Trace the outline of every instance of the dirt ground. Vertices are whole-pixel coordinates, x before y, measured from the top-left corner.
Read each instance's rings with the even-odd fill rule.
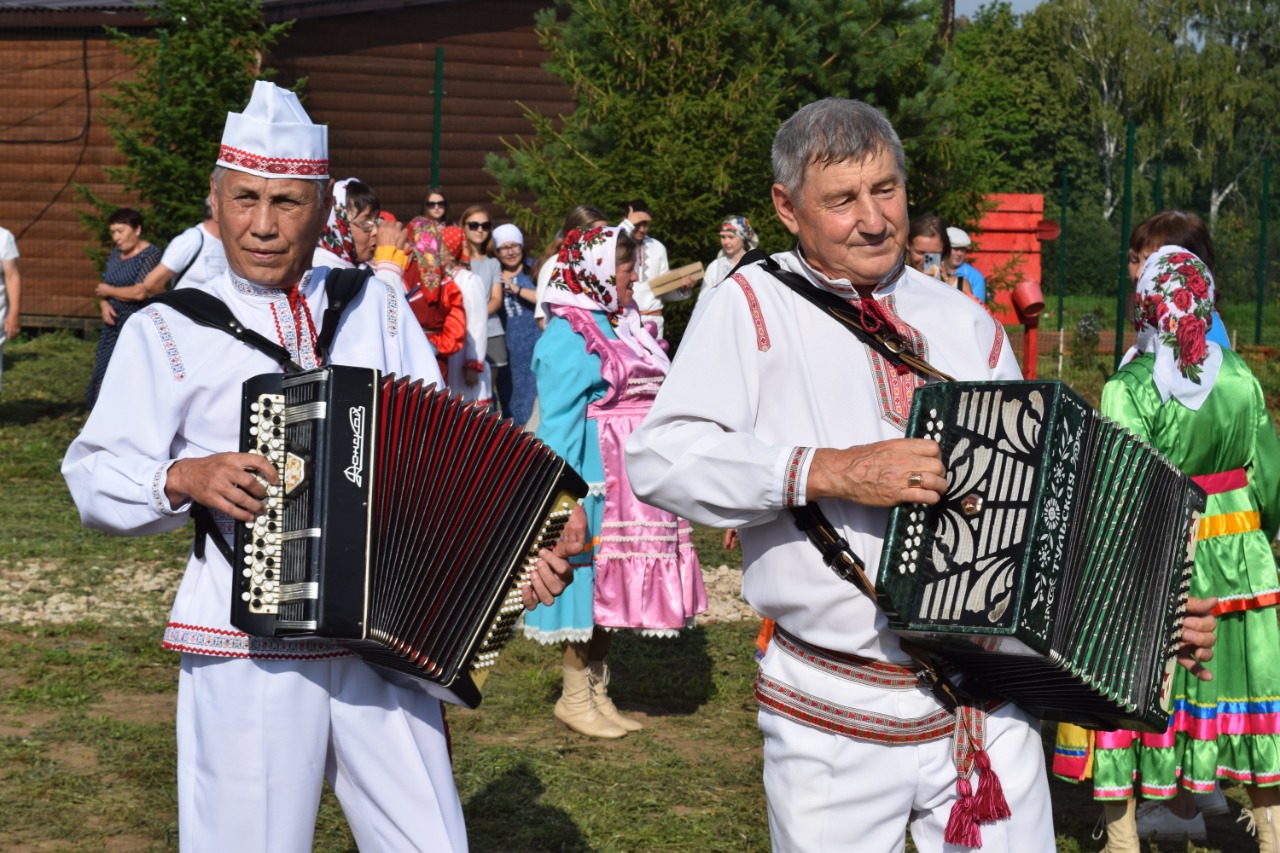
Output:
[[[26,626],[66,624],[85,620],[111,624],[164,624],[181,575],[172,567],[138,564],[101,569],[92,593],[75,592],[73,580],[62,574],[57,563],[49,561],[0,563],[0,623]],[[732,621],[759,618],[740,598],[741,570],[729,566],[711,567],[703,566],[703,577],[708,599],[708,610],[698,618],[698,623]]]

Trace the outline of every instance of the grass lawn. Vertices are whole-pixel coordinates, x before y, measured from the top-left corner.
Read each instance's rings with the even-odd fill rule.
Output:
[[[0,395],[0,477],[7,500],[0,504],[0,766],[0,830],[6,851],[143,851],[176,849],[173,723],[177,658],[158,647],[165,601],[172,595],[188,544],[188,534],[122,540],[82,529],[58,472],[61,454],[86,417],[81,400],[92,357],[92,343],[58,332],[6,345],[4,387]],[[703,625],[670,642],[619,636],[611,656],[616,671],[612,692],[621,708],[642,715],[648,728],[617,742],[590,741],[558,729],[550,715],[558,681],[558,653],[518,638],[503,653],[479,711],[449,710],[456,773],[474,851],[764,851],[768,841],[752,686],[754,621]],[[1061,851],[1094,851],[1102,844],[1090,838],[1099,810],[1081,789],[1054,782],[1055,818]],[[1167,845],[1162,850],[1235,853],[1257,849],[1230,817],[1210,820],[1210,847]],[[318,852],[355,849],[337,802],[325,793],[316,838]],[[706,565],[734,564],[738,555],[720,550],[717,531],[698,530],[698,548]],[[77,622],[42,617],[51,599],[84,603]],[[1272,401],[1280,399],[1279,376],[1268,386]],[[1238,802],[1243,793],[1233,786],[1227,794]]]

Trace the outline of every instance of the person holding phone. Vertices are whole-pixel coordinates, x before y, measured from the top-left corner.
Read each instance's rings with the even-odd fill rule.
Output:
[[[950,284],[968,295],[973,295],[967,279],[962,276],[946,271],[941,260],[950,256],[952,248],[948,234],[946,222],[939,215],[930,213],[911,219],[908,232],[907,261],[910,266],[932,277]]]

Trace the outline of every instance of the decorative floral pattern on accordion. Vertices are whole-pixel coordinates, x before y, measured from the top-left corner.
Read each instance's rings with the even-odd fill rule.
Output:
[[[1162,731],[1167,724],[1167,683],[1191,577],[1195,526],[1204,507],[1204,493],[1159,452],[1102,416],[1061,382],[940,382],[916,390],[906,435],[938,441],[951,485],[936,505],[902,505],[891,510],[876,590],[890,629],[911,638],[1043,718],[1071,720],[1096,727]]]
[[[978,628],[1014,628],[1012,620],[1020,620],[1019,628],[1044,641],[1047,629],[1043,616],[1056,601],[1051,567],[1061,565],[1074,498],[1085,410],[1071,398],[1059,398],[1056,429],[1046,430],[1051,405],[1041,388],[1016,387],[958,392],[947,407],[937,401],[916,415],[915,433],[940,443],[950,485],[945,499],[936,506],[914,505],[900,511],[901,537],[889,537],[901,546],[891,562],[899,575],[924,570],[918,604],[906,619],[934,622],[963,622]],[[1011,599],[1019,595],[1021,582],[1026,584],[1024,605],[1011,611]],[[1018,578],[1025,565],[1028,578]]]
[[[944,432],[949,412],[931,408],[921,434],[942,444],[951,483],[948,494],[965,496],[959,501],[944,501],[936,511],[935,535],[928,544],[931,567],[941,575],[924,589],[920,613],[933,621],[961,620],[963,613],[980,614],[989,625],[1005,624],[1016,575],[1023,560],[1022,545],[1030,531],[1034,506],[1033,497],[1041,471],[1039,447],[1048,411],[1045,395],[1034,388],[1024,398],[997,393],[995,402],[980,400],[973,394],[961,395],[952,429],[961,436],[949,438]],[[1029,605],[1024,612],[1052,606],[1055,590],[1043,568],[1060,562],[1075,486],[1075,465],[1048,465],[1040,516],[1041,526],[1029,547],[1035,547]],[[929,508],[918,504],[907,513],[907,536],[912,548],[902,551],[899,573],[915,573]],[[1080,450],[1079,421],[1054,434],[1054,445],[1043,452],[1075,464]],[[1044,638],[1045,624],[1022,626]]]

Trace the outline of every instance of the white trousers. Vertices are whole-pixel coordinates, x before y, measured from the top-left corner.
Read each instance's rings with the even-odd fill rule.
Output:
[[[440,702],[420,691],[394,686],[357,657],[300,661],[222,658],[184,653],[180,670],[177,721],[180,850],[190,853],[304,853],[311,850],[323,779],[329,779],[362,853],[389,851],[466,851],[465,829],[444,735]]]
[[[806,726],[772,710],[761,709],[758,723],[764,735],[764,778],[773,850],[777,853],[903,853],[907,825],[919,853],[971,853],[971,849],[945,843],[942,838],[957,795],[951,738],[909,745],[859,741],[843,735]],[[988,717],[985,747],[1013,815],[1008,819],[980,825],[982,845],[978,853],[1053,853],[1056,845],[1039,722],[1010,703]],[[821,674],[771,645],[761,666],[772,677],[844,706],[900,719],[915,719],[939,708],[935,700],[923,689],[891,690]],[[976,790],[979,775],[977,770],[971,780]]]

